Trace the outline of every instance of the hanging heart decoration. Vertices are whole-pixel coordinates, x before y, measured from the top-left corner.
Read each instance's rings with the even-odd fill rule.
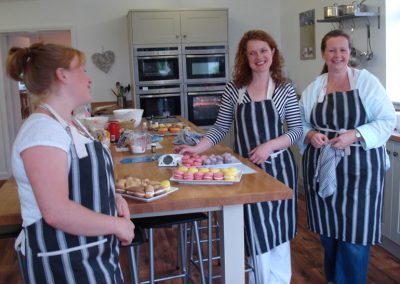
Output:
[[[95,66],[105,73],[108,73],[114,63],[115,59],[115,55],[113,51],[109,50],[101,53],[94,53],[92,56],[92,60]]]

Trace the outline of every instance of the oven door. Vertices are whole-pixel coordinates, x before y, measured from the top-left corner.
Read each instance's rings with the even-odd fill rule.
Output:
[[[210,126],[214,124],[216,120],[218,113],[222,96],[223,91],[204,91],[192,92],[188,91],[187,94],[187,112],[189,121],[193,123],[198,126]]]
[[[218,54],[196,54],[198,55],[186,54],[184,57],[184,68],[185,80],[187,83],[202,82],[208,82],[227,81],[227,54],[220,53]]]
[[[170,84],[179,83],[182,81],[181,68],[181,57],[178,55],[162,55],[158,56],[139,56],[135,57],[135,80],[137,85],[162,84]]]
[[[166,93],[162,94],[140,95],[139,99],[140,103],[140,108],[144,110],[143,117],[149,117],[153,116],[158,117],[162,116],[163,117],[177,116],[182,114],[182,102],[180,93]]]

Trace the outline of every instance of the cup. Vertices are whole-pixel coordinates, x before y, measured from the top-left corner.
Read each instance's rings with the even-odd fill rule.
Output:
[[[146,132],[136,131],[137,132],[132,132],[130,135],[130,148],[132,153],[136,154],[143,153],[146,151],[147,145],[147,134]]]

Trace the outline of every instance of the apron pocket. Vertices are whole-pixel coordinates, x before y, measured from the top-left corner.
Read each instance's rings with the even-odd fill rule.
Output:
[[[99,241],[86,244],[70,248],[66,249],[53,251],[47,252],[41,252],[37,254],[37,257],[44,257],[55,256],[69,253],[80,250],[96,246],[100,245],[106,242],[107,242],[107,238],[104,239]]]

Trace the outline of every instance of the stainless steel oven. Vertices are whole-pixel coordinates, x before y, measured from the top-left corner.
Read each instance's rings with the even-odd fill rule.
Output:
[[[195,84],[187,84],[185,91],[186,95],[185,99],[186,111],[188,119],[196,125],[202,127],[210,126],[214,124],[216,120],[218,113],[223,92],[225,91],[226,82],[221,82],[219,83]]]
[[[189,45],[183,46],[183,66],[184,80],[186,83],[211,82],[220,82],[228,80],[228,49],[226,45],[222,44],[220,45],[207,45],[195,46]]]
[[[134,53],[134,76],[136,85],[165,84],[177,84],[182,82],[182,72],[181,68],[182,64],[181,46],[157,47],[139,47],[135,46],[133,51]]]
[[[135,90],[136,96],[136,102],[139,107],[144,110],[143,117],[159,116],[166,117],[180,115],[184,115],[183,93],[182,84],[177,84],[175,85],[158,85],[140,86],[136,86]]]

